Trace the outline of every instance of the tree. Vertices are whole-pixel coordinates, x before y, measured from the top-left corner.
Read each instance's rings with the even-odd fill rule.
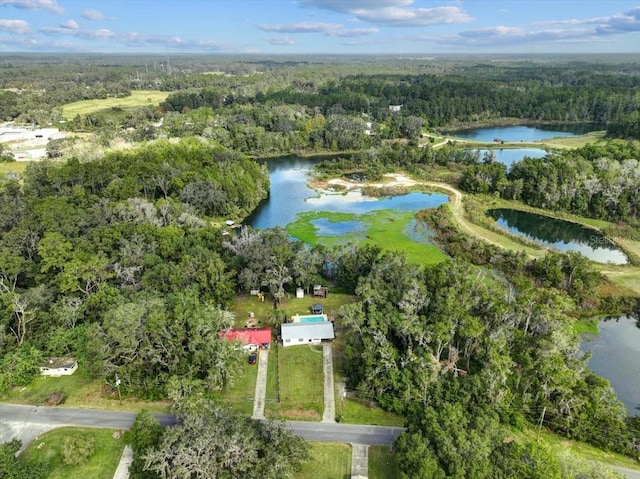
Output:
[[[133,460],[129,468],[129,472],[132,479],[154,479],[158,476],[150,471],[145,471],[144,467],[145,463],[144,456],[158,446],[163,433],[163,429],[156,417],[148,411],[143,409],[137,415],[132,426],[124,435],[124,440],[131,446],[133,453]]]
[[[63,463],[69,465],[76,466],[84,464],[88,461],[95,451],[95,440],[92,435],[85,433],[77,433],[70,437],[66,437],[63,441],[62,448]]]
[[[145,454],[145,469],[156,472],[163,479],[176,479],[186,477],[193,479],[211,479],[237,477],[248,479],[284,479],[293,477],[293,474],[308,457],[308,446],[305,441],[293,435],[281,426],[270,423],[257,422],[234,411],[216,405],[210,401],[198,396],[189,398],[176,406],[178,424],[165,430],[158,446]]]
[[[8,442],[0,444],[0,477],[8,479],[43,479],[47,476],[47,472],[42,464],[33,464],[20,461],[16,455],[22,444],[20,440],[15,438]]]

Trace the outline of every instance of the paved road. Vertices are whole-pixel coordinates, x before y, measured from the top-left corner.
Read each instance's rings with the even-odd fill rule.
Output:
[[[0,404],[0,443],[8,441],[15,437],[19,437],[25,445],[46,431],[60,426],[80,426],[128,429],[134,421],[136,413],[128,412],[18,405]],[[290,421],[285,421],[285,426],[291,431],[307,440],[368,445],[391,445],[395,439],[404,429],[397,427],[374,426]],[[163,426],[175,424],[175,417],[168,414],[158,414],[157,416]]]

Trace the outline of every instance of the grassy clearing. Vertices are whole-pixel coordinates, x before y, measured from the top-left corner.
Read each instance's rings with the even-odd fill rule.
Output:
[[[278,349],[278,380],[280,403],[270,402],[266,404],[265,410],[267,417],[278,419],[309,420],[320,421],[324,409],[323,398],[323,376],[322,345],[317,345],[309,346],[296,346]]]
[[[296,479],[349,479],[351,476],[351,446],[343,444],[312,442],[310,455],[312,459],[309,463],[305,464],[302,468],[295,476]],[[394,476],[387,476],[390,478]]]
[[[146,409],[152,412],[168,412],[170,405],[169,401],[146,402],[124,397],[120,401],[117,394],[101,380],[88,380],[77,372],[73,375],[56,378],[40,376],[36,378],[27,386],[15,389],[10,393],[1,399],[4,401],[19,404],[43,405],[46,396],[55,391],[62,391],[67,398],[63,406],[112,410],[136,411]]]
[[[368,479],[391,479],[399,476],[399,469],[394,455],[390,453],[389,448],[384,446],[370,446],[368,453]]]
[[[8,173],[19,174],[23,174],[29,162],[25,161],[13,161],[15,162],[0,163],[0,177],[5,175]]]
[[[596,336],[599,334],[598,326],[599,320],[591,318],[586,319],[582,319],[578,320],[574,323],[574,329],[577,334],[586,334]]]
[[[585,443],[571,440],[550,432],[543,430],[538,439],[547,443],[551,449],[559,456],[567,454],[583,459],[587,460],[636,470],[640,470],[640,463],[632,458],[613,453],[607,452]],[[517,437],[533,440],[537,437],[537,428],[530,428],[524,431],[518,431],[513,434]]]
[[[247,354],[243,354],[236,366],[238,375],[232,386],[225,389],[219,393],[219,397],[235,409],[239,410],[247,415],[251,415],[253,411],[253,402],[254,400],[258,366],[257,364],[249,365]]]
[[[330,289],[328,296],[325,298],[317,298],[305,293],[304,298],[296,298],[294,293],[288,293],[286,300],[278,306],[277,310],[273,308],[273,300],[270,295],[266,292],[264,302],[259,300],[256,296],[247,295],[239,296],[235,298],[232,310],[236,316],[235,327],[245,327],[250,315],[249,313],[253,311],[257,326],[269,326],[274,327],[276,316],[287,318],[297,314],[306,314],[310,313],[311,305],[319,302],[323,304],[325,313],[331,316],[335,316],[342,305],[355,301],[355,296],[340,293]]]
[[[351,243],[363,245],[368,244],[379,245],[386,249],[405,253],[409,262],[417,264],[434,264],[444,261],[447,257],[440,249],[433,245],[412,239],[409,234],[411,230],[415,230],[415,213],[390,210],[381,210],[359,215],[344,213],[316,212],[308,212],[300,214],[296,220],[285,228],[293,236],[304,242],[314,246],[321,244],[329,247]],[[357,231],[333,236],[319,235],[317,227],[313,225],[312,221],[322,219],[337,225],[342,222],[361,222],[362,228]]]
[[[43,463],[48,471],[47,479],[89,478],[96,479],[112,479],[119,462],[125,444],[119,433],[117,438],[113,438],[115,430],[111,429],[64,427],[48,432],[30,444],[20,456],[20,460],[29,463]],[[80,435],[93,438],[95,442],[95,449],[87,463],[79,466],[64,465],[62,452],[64,439]]]
[[[70,103],[62,107],[64,119],[72,120],[76,115],[84,115],[107,109],[116,107],[123,108],[130,108],[146,106],[156,106],[167,98],[169,92],[149,90],[141,90],[139,91],[132,91],[130,96],[122,98],[118,98],[112,97],[104,99],[100,99],[86,100]]]

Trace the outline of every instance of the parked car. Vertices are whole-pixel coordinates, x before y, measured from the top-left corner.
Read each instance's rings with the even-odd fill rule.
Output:
[[[257,358],[257,354],[255,353],[251,353],[250,355],[249,353],[248,360],[249,364],[252,365],[256,364]]]

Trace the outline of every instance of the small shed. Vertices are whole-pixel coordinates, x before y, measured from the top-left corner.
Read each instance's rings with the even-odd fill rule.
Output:
[[[324,287],[320,285],[314,285],[313,289],[313,293],[314,297],[321,297],[326,298],[328,294],[328,288]]]
[[[299,287],[296,290],[296,297],[297,299],[301,299],[304,298],[304,289]]]
[[[311,305],[311,313],[314,314],[324,314],[323,305],[322,303],[315,303]]]
[[[56,377],[71,375],[75,372],[78,366],[77,359],[70,357],[47,357],[44,364],[39,367],[40,371],[43,376]]]
[[[284,323],[281,327],[281,334],[284,347],[307,344],[318,344],[325,340],[335,339],[335,335],[332,322],[324,322],[304,323],[297,322],[295,323]]]

